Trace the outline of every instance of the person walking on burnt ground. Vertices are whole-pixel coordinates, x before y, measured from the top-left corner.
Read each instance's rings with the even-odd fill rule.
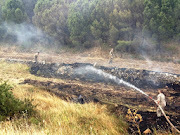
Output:
[[[37,54],[35,54],[34,59],[35,59],[35,63],[38,63],[39,59],[39,53],[41,52],[37,52]]]
[[[114,56],[114,49],[112,48],[109,53],[109,59],[108,63],[111,64],[112,64]]]

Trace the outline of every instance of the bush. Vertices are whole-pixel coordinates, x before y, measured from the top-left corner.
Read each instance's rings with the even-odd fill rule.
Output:
[[[83,43],[84,48],[88,49],[92,47],[92,43],[89,41],[87,41]]]
[[[35,106],[34,107],[29,99],[24,99],[26,100],[22,101],[18,99],[16,99],[10,90],[12,90],[12,87],[8,84],[6,83],[8,82],[0,82],[0,120],[4,120],[7,117],[12,117],[16,114],[19,115],[25,113],[26,113],[28,117],[29,116],[33,114],[34,113],[35,113],[34,108]]]
[[[129,52],[131,47],[131,41],[120,41],[119,39],[118,44],[115,48],[116,51],[121,52]]]
[[[165,49],[166,50],[173,55],[174,54],[178,54],[178,47],[174,45],[169,45],[164,47]]]

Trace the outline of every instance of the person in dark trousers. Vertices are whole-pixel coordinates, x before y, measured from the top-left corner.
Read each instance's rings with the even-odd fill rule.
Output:
[[[39,51],[36,55],[35,53],[34,60],[35,58],[35,63],[38,63],[39,59],[38,61],[39,53],[40,53]]]
[[[85,102],[82,96],[80,95],[78,98],[78,103],[82,104],[86,103]]]

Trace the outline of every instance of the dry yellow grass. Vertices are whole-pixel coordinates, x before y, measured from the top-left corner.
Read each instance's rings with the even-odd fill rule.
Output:
[[[6,135],[4,134],[13,135],[17,135],[21,134],[26,135],[32,135],[30,134],[39,135],[47,134],[54,135],[94,135],[92,134],[105,135],[105,134],[112,135],[127,134],[126,127],[127,129],[127,124],[120,118],[118,119],[110,114],[105,106],[97,104],[91,103],[84,104],[84,105],[67,102],[62,100],[54,95],[47,92],[42,89],[29,85],[25,84],[18,84],[26,78],[34,79],[39,80],[49,80],[57,82],[62,80],[55,79],[51,79],[39,77],[32,75],[28,72],[28,66],[21,64],[13,64],[4,62],[0,62],[0,79],[6,80],[14,86],[13,92],[16,97],[20,99],[29,98],[34,99],[33,104],[37,105],[36,109],[39,114],[37,118],[28,118],[24,117],[20,118],[15,118],[9,121],[0,122],[0,135]]]

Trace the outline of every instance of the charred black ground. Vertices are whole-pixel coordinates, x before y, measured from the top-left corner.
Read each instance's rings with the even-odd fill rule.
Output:
[[[164,130],[169,130],[169,126],[164,117],[160,118],[157,118],[154,106],[156,105],[151,101],[146,98],[142,95],[138,95],[134,92],[130,92],[130,90],[124,90],[127,88],[118,89],[120,90],[116,91],[106,88],[96,88],[92,86],[95,84],[91,84],[91,86],[78,84],[74,83],[55,83],[50,81],[46,82],[45,82],[34,80],[27,79],[22,83],[27,83],[35,86],[40,87],[49,92],[54,94],[63,99],[70,102],[78,102],[78,96],[81,94],[86,103],[87,102],[94,102],[102,104],[106,104],[110,111],[118,116],[121,114],[126,115],[127,113],[128,108],[133,108],[132,106],[136,107],[134,108],[139,108],[138,115],[139,113],[143,117],[143,121],[140,124],[140,128],[142,132],[148,128],[152,129],[155,128],[160,128]],[[180,116],[178,115],[179,111],[176,110],[168,105],[166,111],[166,112],[171,119],[170,119],[175,126],[179,127]],[[131,133],[132,133],[138,129],[134,128],[136,127],[130,126],[129,131]],[[148,108],[153,107],[150,109]],[[129,124],[131,125],[132,123]]]
[[[113,68],[101,66],[96,66],[96,68],[116,76],[140,88],[163,88],[167,86],[176,90],[180,91],[180,84],[179,77],[180,79],[180,74],[174,74],[162,72],[158,72],[145,70],[141,70],[124,68],[120,68],[112,67]],[[95,82],[108,82],[111,80],[105,80],[104,78],[100,78],[96,75],[93,76],[93,79],[91,76],[75,75],[73,74],[73,70],[80,67],[90,66],[94,66],[92,64],[86,63],[79,63],[67,64],[63,63],[59,64],[58,63],[44,64],[31,63],[31,73],[34,74],[46,77],[66,78],[73,79],[77,79]]]
[[[72,83],[63,83],[43,82],[39,82],[35,80],[25,80],[24,83],[28,83],[36,86],[44,88],[50,92],[54,93],[64,99],[69,101],[76,102],[79,95],[80,95],[84,98],[85,102],[98,102],[110,106],[112,112],[119,115],[119,112],[127,113],[127,108],[133,108],[133,106],[139,110],[138,113],[142,115],[144,121],[140,123],[141,132],[148,128],[152,129],[153,127],[160,128],[168,130],[169,126],[165,119],[166,118],[157,118],[156,113],[156,106],[153,102],[143,95],[123,85],[119,86],[110,80],[101,78],[97,76],[93,75],[94,76],[74,75],[73,70],[80,67],[89,66],[94,66],[91,64],[86,63],[82,63],[64,64],[66,63],[58,64],[57,63],[45,64],[31,63],[30,65],[31,67],[30,73],[41,76],[46,77],[60,78],[66,80],[71,80]],[[107,73],[114,75],[140,88],[151,96],[156,99],[157,91],[159,89],[164,89],[167,101],[167,106],[165,110],[167,114],[170,118],[173,124],[179,128],[180,115],[180,108],[179,99],[180,89],[179,74],[174,74],[158,72],[143,70],[130,69],[124,68],[110,68],[102,66],[97,66],[96,68],[100,69]],[[134,132],[130,129],[134,129],[132,126],[129,130],[129,132]]]
[[[169,129],[169,126],[164,118],[158,119],[156,116],[156,106],[153,102],[143,95],[134,90],[123,85],[119,86],[110,80],[101,78],[95,75],[91,76],[77,75],[73,73],[74,69],[87,66],[93,66],[92,64],[86,63],[75,63],[71,64],[59,63],[51,63],[43,64],[39,63],[27,62],[22,61],[30,66],[30,72],[35,75],[44,77],[53,78],[59,78],[64,80],[64,83],[57,83],[49,81],[45,82],[41,81],[27,79],[22,83],[27,83],[35,86],[40,87],[60,97],[65,100],[72,102],[78,102],[79,95],[82,95],[83,99],[87,102],[97,102],[102,104],[106,104],[111,112],[119,115],[120,113],[127,114],[127,108],[135,109],[139,109],[138,113],[142,115],[143,120],[140,124],[140,128],[142,132],[148,128],[152,129],[153,127],[158,128],[163,128],[167,130]],[[101,66],[96,66],[96,68],[111,74],[128,82],[140,88],[149,95],[155,99],[156,99],[158,89],[163,89],[165,92],[167,102],[167,106],[165,109],[167,115],[170,116],[170,119],[175,126],[179,129],[180,125],[179,123],[180,119],[180,106],[179,101],[180,87],[179,74],[174,74],[158,72],[143,70],[130,69],[124,68],[112,68]],[[128,132],[134,132],[130,129],[136,130],[131,125]]]

